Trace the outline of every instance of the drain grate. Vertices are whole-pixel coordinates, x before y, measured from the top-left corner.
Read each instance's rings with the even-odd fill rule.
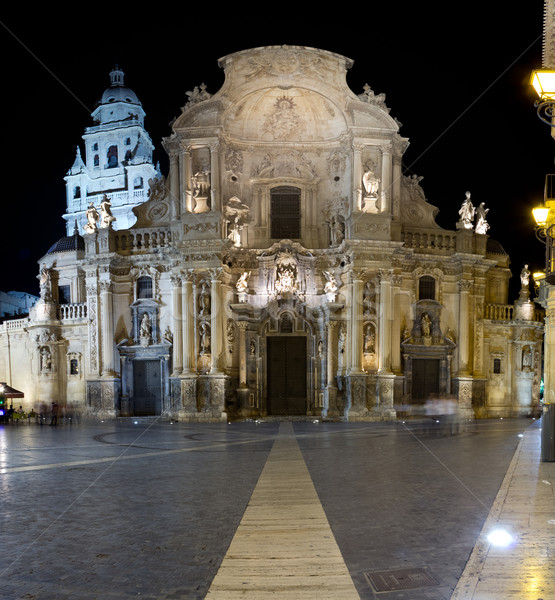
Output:
[[[390,570],[364,573],[376,592],[386,592],[413,589],[424,587],[439,585],[439,582],[426,570],[422,568],[403,568],[405,569]]]

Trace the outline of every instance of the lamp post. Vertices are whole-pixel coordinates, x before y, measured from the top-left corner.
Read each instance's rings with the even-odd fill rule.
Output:
[[[542,461],[555,462],[555,275],[555,195],[551,191],[551,184],[552,176],[547,175],[543,205],[533,209],[536,237],[545,244],[545,277],[535,277],[535,281],[539,284],[539,301],[546,310],[544,336],[544,397],[541,427],[541,455]],[[539,100],[535,104],[538,116],[543,122],[550,126],[551,135],[555,139],[555,70],[550,69],[533,70],[530,82],[539,96]]]

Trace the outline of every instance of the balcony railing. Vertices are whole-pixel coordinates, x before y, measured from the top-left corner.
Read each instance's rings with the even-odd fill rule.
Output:
[[[58,319],[62,321],[74,321],[79,320],[86,319],[87,315],[87,303],[72,303],[70,304],[60,304],[58,307]]]
[[[115,232],[116,252],[123,254],[148,253],[158,249],[166,248],[170,246],[172,239],[171,230],[168,228],[160,228],[158,229],[147,228],[141,229],[123,230]]]
[[[443,231],[439,232],[432,230],[415,230],[405,229],[403,239],[405,247],[417,250],[423,250],[432,253],[436,251],[449,252],[454,252],[456,249],[457,235],[453,232]]]

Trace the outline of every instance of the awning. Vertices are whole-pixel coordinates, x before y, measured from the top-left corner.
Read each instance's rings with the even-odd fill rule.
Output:
[[[2,386],[0,389],[1,393],[4,397],[11,398],[24,398],[24,393],[18,390],[17,390],[3,382],[0,382],[0,386]]]

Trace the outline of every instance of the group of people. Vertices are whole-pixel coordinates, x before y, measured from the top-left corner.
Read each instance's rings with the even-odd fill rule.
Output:
[[[78,412],[74,410],[71,405],[60,406],[57,402],[53,401],[49,406],[44,402],[40,403],[37,408],[33,407],[30,411],[25,411],[21,405],[18,409],[14,409],[13,405],[6,409],[3,418],[3,422],[15,424],[27,421],[29,423],[34,422],[39,425],[43,425],[47,424],[53,426],[64,423],[69,425],[79,420]]]

